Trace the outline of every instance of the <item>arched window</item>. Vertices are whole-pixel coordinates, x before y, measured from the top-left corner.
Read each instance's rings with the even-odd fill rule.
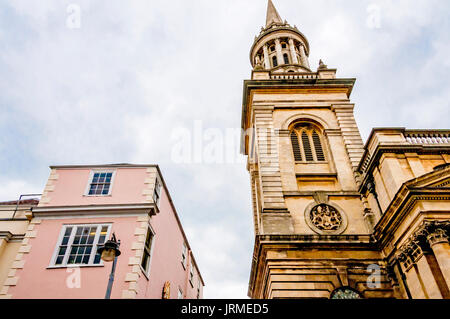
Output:
[[[294,155],[295,161],[298,162],[306,161],[307,162],[325,162],[326,160],[324,150],[322,144],[322,140],[320,131],[312,125],[305,124],[307,125],[299,125],[294,128],[291,132],[291,139]]]
[[[331,293],[330,299],[362,299],[362,298],[359,292],[349,287],[343,287],[335,290]]]
[[[287,48],[287,44],[283,42],[284,43],[281,43],[282,48],[285,49]]]
[[[278,66],[277,57],[275,56],[272,57],[273,67],[274,67]]]
[[[289,61],[289,57],[287,53],[285,53],[283,54],[284,62],[285,64],[289,64],[290,62]]]

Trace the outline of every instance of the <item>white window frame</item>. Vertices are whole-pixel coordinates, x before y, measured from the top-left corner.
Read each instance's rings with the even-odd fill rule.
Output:
[[[93,262],[95,258],[97,248],[100,235],[101,228],[105,226],[108,228],[107,233],[105,239],[105,243],[110,237],[112,227],[112,223],[94,223],[90,224],[64,224],[61,230],[48,268],[60,268],[77,267],[81,267],[104,266],[101,259],[99,264],[94,264]],[[92,227],[97,225],[97,231],[92,245],[93,247],[88,264],[67,264],[68,259],[70,255],[71,247],[72,247],[77,227]],[[72,227],[72,229],[69,240],[67,246],[66,252],[62,263],[57,265],[55,264],[62,241],[67,228]]]
[[[115,178],[116,172],[116,170],[106,169],[94,169],[90,171],[90,173],[88,183],[85,190],[84,195],[84,196],[91,197],[102,197],[111,196]],[[108,194],[94,194],[90,195],[89,193],[91,184],[92,184],[93,178],[95,173],[112,173],[112,175]]]
[[[184,269],[186,269],[187,265],[188,250],[187,246],[185,242],[183,242],[182,251],[182,256],[181,263]]]
[[[192,289],[194,286],[194,272],[193,259],[191,256],[191,260],[189,272],[189,281],[191,285]]]
[[[201,285],[200,275],[198,275],[199,278],[197,286],[197,299],[200,299],[201,289],[202,283]]]
[[[155,180],[155,186],[153,195],[153,199],[157,207],[159,207],[160,202],[161,198],[162,184],[158,176],[157,176]],[[155,197],[156,194],[158,196],[156,200],[155,199],[156,195]]]
[[[148,228],[147,232],[150,232],[152,233],[151,247],[150,246],[149,253],[148,268],[146,271],[144,267],[142,267],[142,260],[143,260],[146,247],[145,246],[145,241],[144,244],[144,252],[141,259],[140,263],[140,267],[142,271],[146,276],[148,278],[149,276],[152,262],[153,252],[153,248],[156,234],[154,230],[150,224],[148,224]],[[147,238],[147,234],[149,233],[145,233]]]

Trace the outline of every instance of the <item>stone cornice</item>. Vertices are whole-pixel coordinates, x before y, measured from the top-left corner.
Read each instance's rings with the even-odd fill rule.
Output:
[[[13,234],[11,232],[7,231],[0,231],[0,239],[4,239],[8,242],[13,236]]]
[[[425,220],[413,233],[407,241],[398,249],[398,253],[394,258],[404,263],[405,268],[407,268],[417,261],[423,253],[429,252],[433,245],[441,243],[448,243],[448,232],[450,229],[450,221],[448,220],[443,221],[433,220]]]
[[[358,170],[364,177],[360,187],[360,192],[363,193],[368,182],[371,177],[373,171],[382,155],[386,153],[390,153],[401,154],[408,153],[427,154],[434,153],[438,154],[442,152],[447,153],[450,151],[450,145],[422,145],[402,144],[398,144],[392,145],[384,145],[382,144],[378,146],[375,151],[372,155],[368,154],[367,148],[362,158],[358,167]]]
[[[292,191],[283,191],[284,196],[287,197],[298,197],[302,196],[306,197],[306,196],[310,197],[315,195],[318,192],[311,191],[307,192],[294,190]],[[327,191],[326,194],[328,196],[345,196],[358,197],[358,198],[361,196],[359,192],[355,191]],[[314,174],[315,177],[318,174]],[[326,174],[329,175],[331,174]],[[336,175],[335,173],[334,176]]]
[[[253,254],[248,290],[248,296],[253,297],[250,292],[255,291],[255,287],[265,281],[261,279],[264,270],[265,258],[263,253],[264,249],[273,246],[278,249],[286,249],[297,250],[301,247],[305,247],[312,249],[317,248],[335,250],[343,249],[344,250],[348,249],[357,250],[377,250],[372,235],[256,235]]]
[[[86,216],[96,214],[94,215],[111,214],[124,214],[147,213],[151,215],[156,214],[157,210],[156,204],[138,204],[116,205],[101,205],[79,206],[47,206],[37,207],[33,209],[33,216],[41,218],[42,217],[50,217],[72,215],[81,215]]]
[[[14,234],[8,231],[0,231],[0,239],[4,239],[7,242],[18,242],[24,239],[25,234]]]
[[[403,221],[417,202],[422,200],[435,201],[450,201],[450,189],[412,189],[408,188],[404,185],[391,203],[391,204],[376,226],[374,232],[374,237],[381,249],[387,244],[394,232]]]

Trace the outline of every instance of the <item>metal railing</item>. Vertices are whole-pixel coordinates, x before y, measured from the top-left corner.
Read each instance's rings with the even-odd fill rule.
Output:
[[[39,197],[43,195],[41,194],[23,194],[19,196],[19,200],[18,200],[13,214],[12,219],[14,219],[18,210],[20,203],[21,202],[23,197]],[[37,198],[33,198],[31,199],[35,199]]]

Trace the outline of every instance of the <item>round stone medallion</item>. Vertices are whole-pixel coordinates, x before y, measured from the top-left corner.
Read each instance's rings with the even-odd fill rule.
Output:
[[[345,214],[340,211],[339,209],[334,206],[327,204],[318,204],[311,205],[307,208],[305,216],[307,222],[311,229],[320,234],[341,234],[346,228],[347,224],[347,220]]]

